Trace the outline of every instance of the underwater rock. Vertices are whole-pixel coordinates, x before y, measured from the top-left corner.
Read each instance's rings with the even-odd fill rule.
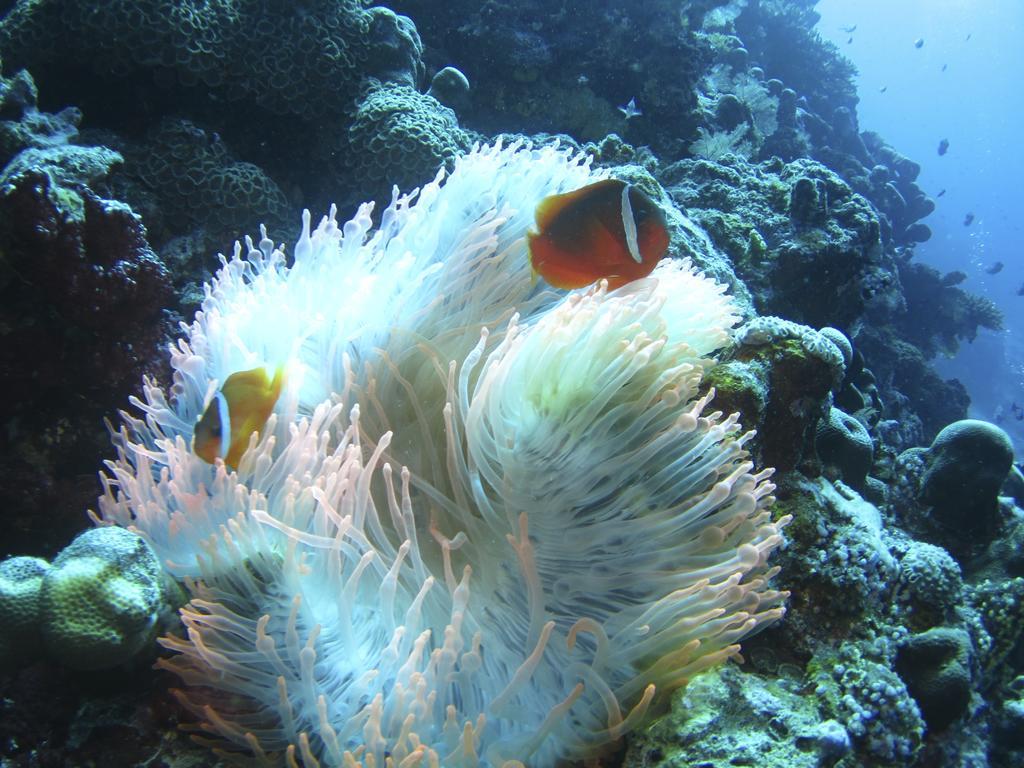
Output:
[[[918,345],[899,337],[891,325],[872,326],[864,325],[857,337],[858,348],[871,363],[871,369],[880,387],[886,410],[885,419],[890,422],[895,447],[897,451],[930,442],[943,427],[956,420],[966,418],[970,401],[965,387],[956,379],[945,380],[937,374]],[[917,317],[923,322],[930,322],[931,318]]]
[[[921,243],[927,242],[931,237],[931,230],[927,225],[918,222],[910,225],[904,231],[902,235],[902,240],[906,242]]]
[[[852,185],[860,192],[865,195],[877,206],[888,231],[895,243],[908,246],[927,241],[930,237],[930,228],[918,222],[935,211],[935,203],[915,182],[920,171],[920,165],[897,152],[874,132],[864,132],[863,136],[867,154],[867,158],[860,158],[864,168],[859,172],[852,170],[847,174]]]
[[[778,628],[776,642],[801,654],[814,653],[823,640],[855,631],[858,625],[894,596],[899,569],[879,509],[843,482],[820,477],[810,479],[794,472],[779,487],[778,503],[793,519],[787,531],[791,546],[780,556],[781,574],[791,586],[792,595],[786,623]]]
[[[1003,577],[1006,572],[1002,565],[993,568],[992,554],[997,551],[996,538],[1011,535],[1016,527],[1011,504],[1001,502],[998,494],[1010,468],[1013,457],[1012,444],[1004,431],[995,425],[978,420],[964,419],[948,425],[940,431],[929,448],[912,448],[902,452],[895,461],[892,509],[902,527],[915,536],[945,548],[955,557],[968,575]]]
[[[851,369],[854,357],[854,351],[853,346],[848,336],[838,329],[833,327],[826,326],[819,329],[818,333],[833,343],[840,352],[842,356],[844,368],[844,375],[848,376],[854,373]]]
[[[731,130],[751,119],[749,109],[733,94],[726,93],[720,97],[715,109],[716,120],[720,126],[726,130]]]
[[[987,574],[998,576],[1024,577],[1024,516],[1018,511],[1004,510],[1004,517],[1007,521],[1006,528],[991,543],[985,555],[977,565]],[[1019,511],[1020,504],[1015,502]]]
[[[1012,498],[1017,506],[1024,509],[1024,473],[1021,469],[1020,464],[1016,463],[1011,468],[1002,489],[1002,493]]]
[[[463,73],[455,67],[447,66],[437,72],[432,79],[427,95],[437,99],[441,104],[458,112],[468,106],[470,101],[471,89],[469,81]]]
[[[275,235],[283,231],[291,208],[289,201],[276,181],[257,165],[240,160],[221,134],[190,120],[175,117],[162,120],[139,141],[124,142],[126,166],[116,180],[130,203],[146,210],[150,221],[156,219],[155,240],[163,245],[172,238],[190,236],[201,238],[207,253],[218,247],[225,238],[233,238],[257,221],[262,222]],[[212,267],[211,261],[207,255],[174,276],[183,285],[186,277],[195,283],[207,278]]]
[[[78,186],[93,186],[110,175],[113,169],[124,162],[121,154],[105,147],[88,147],[69,144],[44,148],[28,148],[18,153],[0,172],[0,194],[12,191],[25,182],[25,178],[44,173],[48,177],[50,186],[55,189],[67,214],[76,219],[82,219],[82,205],[74,188]]]
[[[382,6],[372,6],[365,9],[366,19],[366,31],[361,44],[367,47],[367,55],[361,66],[363,77],[370,75],[380,80],[416,88],[420,86],[425,75],[425,66],[422,61],[424,47],[416,28],[411,19]]]
[[[746,423],[756,427],[755,452],[777,468],[790,469],[798,465],[812,444],[814,424],[823,415],[829,393],[843,379],[843,359],[840,350],[830,341],[811,328],[774,317],[760,317],[752,320],[736,331],[736,346],[725,356],[725,364],[712,368],[706,382],[715,388],[720,407],[742,413]]]
[[[966,631],[945,627],[938,627],[908,638],[900,648],[897,654],[895,667],[921,710],[921,714],[930,729],[940,731],[946,729],[965,714],[970,703],[972,683],[970,671],[972,644]]]
[[[841,106],[832,111],[831,125],[833,129],[833,140],[837,146],[863,163],[870,162],[869,152],[860,134],[857,121],[856,112],[847,106]]]
[[[824,646],[812,662],[814,692],[826,716],[831,716],[846,727],[853,743],[853,766],[906,766],[914,764],[925,734],[926,726],[918,707],[903,681],[891,667],[897,646],[890,640],[883,642],[847,642],[837,649]]]
[[[985,421],[966,419],[949,425],[939,432],[927,452],[926,467],[920,486],[920,499],[932,508],[930,516],[947,535],[959,541],[991,537],[999,522],[998,495],[1013,462],[1013,445],[1008,435],[1000,427]]]
[[[970,293],[955,285],[950,285],[939,271],[926,264],[900,261],[896,264],[907,312],[892,321],[904,338],[918,348],[923,355],[930,358],[940,353],[952,354],[956,352],[961,341],[974,341],[980,327],[998,331],[1003,329],[1003,313],[990,299]]]
[[[38,92],[30,73],[23,69],[13,73],[10,78],[0,76],[0,119],[6,122],[13,121],[23,121],[37,106]]]
[[[888,145],[877,134],[869,133],[865,134],[872,140],[869,146],[875,156],[881,158],[882,162],[896,174],[902,182],[910,183],[916,181],[921,171],[920,164],[903,155]]]
[[[747,673],[734,665],[698,675],[673,701],[673,712],[645,732],[630,739],[623,765],[668,768],[675,766],[702,766],[706,768],[731,768],[736,765],[785,766],[792,768],[816,768],[832,765],[852,751],[851,737],[840,722],[822,718],[813,699],[799,695],[795,690],[797,682],[786,678]]]
[[[814,28],[816,17],[803,7],[804,3],[733,3],[735,18],[732,31],[738,36],[754,61],[773,77],[779,79],[806,98],[809,108],[820,115],[829,115],[840,106],[853,109],[858,101],[854,79],[856,70],[852,63],[838,53],[833,45],[824,41]]]
[[[803,119],[798,118],[797,95],[790,89],[784,89],[779,93],[776,114],[776,130],[766,138],[761,150],[761,157],[777,156],[787,162],[791,162],[808,154],[810,150],[803,124],[810,121],[810,117],[805,114]]]
[[[561,5],[535,0],[483,3],[459,0],[438,4],[432,0],[402,0],[391,7],[412,17],[430,48],[440,52],[434,65],[471,62],[474,97],[471,112],[459,115],[472,127],[492,133],[507,131],[529,135],[566,132],[580,141],[597,141],[609,131],[626,132],[626,138],[660,153],[677,151],[683,136],[690,135],[696,128],[698,84],[710,53],[696,26],[686,20],[695,10],[690,5],[674,6],[661,2],[595,6],[585,15]],[[615,107],[629,102],[634,97],[644,116],[626,122]],[[642,44],[638,46],[638,30],[643,30]]]
[[[827,193],[824,183],[819,179],[800,177],[793,184],[790,191],[789,213],[792,221],[799,226],[819,226],[825,223],[828,217],[828,206]]]
[[[60,172],[67,184],[58,187],[47,173],[25,169],[12,176],[0,194],[0,235],[4,243],[5,280],[0,284],[0,322],[8,330],[0,355],[6,390],[0,417],[8,428],[8,439],[0,453],[0,505],[10,510],[5,544],[15,552],[52,553],[81,526],[81,512],[96,494],[92,475],[104,440],[103,416],[133,391],[143,373],[156,372],[155,353],[164,343],[169,321],[163,309],[171,304],[171,283],[166,269],[150,248],[141,221],[125,204],[100,198],[82,182],[73,183],[67,174],[78,165],[69,164]]]
[[[826,417],[818,421],[815,438],[815,446],[819,457],[825,464],[837,467],[844,482],[856,489],[863,490],[867,475],[871,468],[873,459],[873,445],[871,437],[866,428],[860,421],[835,407],[830,407]]]
[[[1021,690],[1024,686],[1024,679],[1018,678],[1019,682],[1015,685],[1017,697],[1004,700],[996,713],[995,730],[994,734],[996,743],[1001,750],[1024,750],[1024,697]]]
[[[82,115],[79,109],[69,106],[54,114],[38,111],[34,105],[35,93],[33,89],[30,93],[32,104],[22,105],[19,99],[14,106],[9,101],[0,103],[0,109],[4,109],[8,117],[0,120],[0,165],[6,165],[21,151],[31,148],[46,149],[63,147],[78,136]],[[27,72],[22,71],[12,79],[22,76],[21,82],[33,83]],[[12,81],[0,78],[0,88]],[[88,148],[78,147],[82,151]],[[0,94],[1,99],[6,94]]]

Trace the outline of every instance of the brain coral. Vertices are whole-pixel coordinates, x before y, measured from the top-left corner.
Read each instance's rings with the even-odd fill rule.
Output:
[[[1014,452],[1012,441],[1003,429],[994,424],[982,420],[964,419],[948,425],[940,431],[927,452],[927,467],[921,480],[920,498],[933,507],[932,517],[957,538],[970,534],[990,533],[998,519],[997,495],[1013,464]]]
[[[101,669],[123,663],[153,638],[163,606],[163,574],[155,554],[142,538],[122,528],[104,527],[89,530],[81,534],[59,554],[43,577],[39,598],[42,641],[52,657],[75,669]]]
[[[816,427],[815,444],[819,457],[825,463],[838,468],[844,481],[853,487],[859,489],[863,488],[867,475],[871,468],[873,457],[873,444],[869,433],[860,421],[833,406],[829,408],[825,417],[819,421]]]

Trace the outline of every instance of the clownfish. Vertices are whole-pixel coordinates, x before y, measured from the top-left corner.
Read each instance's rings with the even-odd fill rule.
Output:
[[[193,447],[195,454],[208,463],[214,463],[216,458],[221,458],[229,468],[236,469],[239,462],[248,445],[252,433],[262,431],[282,391],[284,376],[283,367],[278,366],[271,381],[266,369],[262,367],[231,374],[215,394],[194,428]]]
[[[637,188],[621,180],[606,178],[570,192],[552,195],[542,199],[535,210],[536,230],[527,233],[530,262],[535,276],[539,274],[554,287],[568,290],[583,287],[604,278],[611,290],[649,275],[668,249],[669,235],[664,214],[654,201]]]

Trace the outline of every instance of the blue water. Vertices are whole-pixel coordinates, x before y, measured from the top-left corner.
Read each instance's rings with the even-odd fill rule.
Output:
[[[982,331],[974,344],[965,344],[956,358],[935,361],[943,376],[959,378],[971,392],[973,417],[995,420],[1000,407],[1007,413],[1001,424],[1015,440],[1018,456],[1024,455],[1024,425],[1009,414],[1011,402],[1024,406],[1024,297],[1016,294],[1024,284],[1024,217],[1021,212],[1024,171],[1024,39],[1024,1],[1014,0],[821,0],[815,8],[822,15],[817,29],[859,67],[860,129],[877,131],[890,145],[923,165],[918,184],[933,197],[945,189],[934,213],[924,221],[933,230],[932,240],[916,248],[916,258],[943,271],[962,270],[969,277],[960,287],[993,300],[1005,314],[1007,330],[1000,334]],[[997,260],[1006,265],[998,275],[985,274],[985,268]],[[943,138],[949,141],[948,153],[940,157],[936,149]],[[962,223],[969,212],[976,216],[971,227]],[[843,30],[856,25],[852,33]]]

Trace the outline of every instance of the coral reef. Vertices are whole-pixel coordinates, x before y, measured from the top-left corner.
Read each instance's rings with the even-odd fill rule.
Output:
[[[739,276],[758,298],[757,309],[761,314],[778,314],[817,327],[828,325],[852,329],[867,313],[884,318],[902,303],[892,258],[883,251],[877,217],[869,202],[856,193],[832,171],[812,161],[800,160],[784,164],[776,158],[754,165],[734,155],[712,162],[704,160],[681,160],[661,170],[657,177],[687,214],[705,228],[715,244],[729,256]]]
[[[795,768],[815,768],[822,765],[832,765],[851,752],[852,745],[849,733],[837,720],[823,720],[819,714],[817,704],[799,693],[800,681],[791,677],[745,674],[731,665],[701,676],[677,695],[672,714],[630,742],[624,765],[653,767],[677,765],[700,765],[709,768],[727,768],[743,763],[765,766],[791,766]]]
[[[390,38],[401,25],[390,11],[391,23],[381,25],[375,14],[352,0],[312,0],[300,14],[272,0],[242,3],[221,0],[205,3],[107,0],[86,5],[64,0],[16,2],[0,23],[0,49],[8,66],[28,68],[52,97],[90,106],[89,99],[99,97],[89,78],[117,76],[123,87],[113,98],[129,102],[154,86],[203,97],[234,101],[248,100],[271,113],[311,117],[342,113],[365,70],[381,56],[375,48],[395,46]],[[256,51],[289,50],[289,56],[252,54]],[[392,27],[390,36],[383,27],[374,33],[375,26]]]
[[[506,2],[233,2],[17,0],[0,15],[0,322],[5,400],[0,493],[7,522],[0,599],[8,624],[0,644],[0,762],[14,766],[212,762],[171,729],[182,720],[231,755],[287,765],[549,765],[581,757],[610,765],[1017,766],[1024,760],[1024,492],[1014,455],[996,426],[966,420],[968,392],[935,373],[930,360],[1003,325],[995,305],[969,292],[959,271],[943,274],[914,260],[938,203],[921,188],[922,166],[858,125],[852,65],[815,34],[813,0],[658,0],[642,3]],[[665,211],[670,252],[653,277],[608,293],[598,285],[566,296],[531,278],[523,243],[540,197],[610,175],[639,187]],[[202,460],[190,449],[194,426],[232,373],[281,364],[286,388],[235,469]],[[96,496],[95,471],[112,452],[102,423],[128,404],[104,478],[95,536],[113,536],[112,546],[76,543],[59,555]],[[131,592],[136,620],[125,633],[78,613]],[[67,586],[70,622],[39,624],[45,581]],[[192,596],[157,647],[150,639],[170,602],[165,573]],[[90,672],[136,653],[141,661],[160,653],[160,672]],[[262,238],[218,262],[213,253],[263,222]],[[167,363],[159,354],[179,317],[189,320]],[[302,207],[330,214],[296,227]]]
[[[811,328],[775,317],[758,317],[738,329],[734,348],[723,357],[724,364],[711,370],[706,383],[715,389],[720,407],[740,413],[745,423],[757,428],[759,434],[753,445],[754,453],[764,462],[784,471],[796,467],[813,444],[815,425],[823,414],[827,396],[843,377],[843,357],[832,342]]]
[[[579,35],[579,8],[572,3],[523,0],[480,3],[457,0],[440,5],[422,0],[399,0],[391,6],[413,18],[427,42],[424,56],[429,69],[437,70],[454,63],[473,81],[475,93],[472,115],[461,115],[472,128],[490,133],[502,131],[568,133],[583,141],[597,140],[614,131],[660,150],[683,146],[679,138],[695,132],[696,86],[706,54],[694,28],[681,13],[677,4],[663,0],[640,4],[625,4],[604,0],[586,6],[587,35]],[[627,103],[633,97],[643,111],[644,120],[627,120],[616,108]],[[643,44],[638,44],[637,30],[644,30]],[[656,126],[672,126],[672,130],[659,130]]]
[[[158,199],[161,217],[188,231],[201,225],[208,230],[207,239],[232,237],[252,222],[254,217],[276,231],[281,229],[290,209],[284,195],[274,181],[255,165],[235,160],[221,138],[184,119],[166,119],[145,137],[141,146],[126,148],[125,153],[131,172],[148,191]]]
[[[8,511],[4,550],[51,555],[82,526],[82,512],[95,492],[92,471],[106,437],[102,422],[133,392],[142,373],[159,370],[154,358],[168,328],[164,308],[172,305],[171,282],[166,268],[149,247],[142,222],[125,204],[99,197],[91,188],[122,158],[110,149],[67,144],[76,134],[80,115],[72,109],[55,116],[36,111],[31,77],[24,73],[4,82],[3,129],[9,161],[0,173],[0,237],[3,241],[0,322],[4,336],[0,362],[6,396],[0,413],[7,438],[0,448],[0,500]]]

